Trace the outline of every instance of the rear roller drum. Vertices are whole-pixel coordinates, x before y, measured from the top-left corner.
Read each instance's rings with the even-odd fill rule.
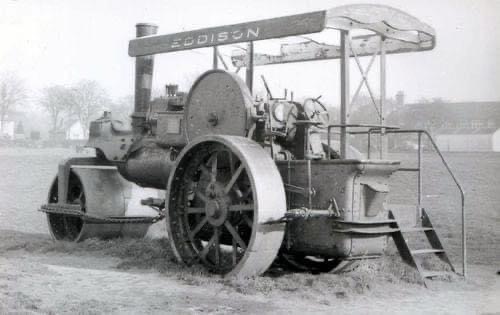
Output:
[[[70,216],[63,214],[47,213],[47,218],[49,226],[49,229],[53,237],[57,240],[64,240],[73,241],[77,240],[81,232],[83,225],[83,221],[80,217]],[[68,188],[67,203],[73,205],[79,205],[84,213],[85,211],[85,193],[80,179],[71,171],[69,178]],[[56,176],[49,193],[49,203],[54,203],[55,205],[58,201],[58,180]]]
[[[145,235],[151,223],[150,222],[140,223],[110,222],[105,219],[110,218],[126,218],[130,212],[137,216],[150,216],[152,210],[145,206],[140,205],[141,194],[142,188],[138,188],[121,177],[115,167],[105,167],[101,165],[85,165],[81,167],[77,165],[72,165],[68,176],[65,200],[60,200],[59,187],[60,175],[53,181],[48,198],[48,206],[56,208],[72,207],[78,213],[70,214],[47,211],[47,216],[49,231],[56,240],[79,242],[89,238],[141,237]],[[88,217],[95,218],[89,221]]]
[[[282,180],[273,160],[258,144],[246,138],[231,136],[207,136],[192,143],[184,149],[170,178],[167,190],[167,201],[168,229],[170,241],[178,260],[187,264],[200,263],[211,272],[228,276],[252,276],[261,274],[270,266],[277,254],[282,242],[284,231],[284,224],[264,224],[267,222],[281,218],[286,210],[286,203]]]

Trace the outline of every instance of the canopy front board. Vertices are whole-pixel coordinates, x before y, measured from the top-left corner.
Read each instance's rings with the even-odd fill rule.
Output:
[[[147,36],[131,40],[129,44],[129,55],[133,57],[184,50],[221,45],[283,37],[319,32],[324,29],[326,12],[322,11],[308,13],[257,21],[197,30],[165,35]]]

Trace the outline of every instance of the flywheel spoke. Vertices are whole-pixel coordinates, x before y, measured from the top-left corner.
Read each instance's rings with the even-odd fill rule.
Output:
[[[245,214],[242,215],[243,219],[247,225],[251,228],[253,227],[253,221]]]
[[[232,205],[228,206],[229,211],[253,211],[254,209],[254,205],[252,204],[238,204],[236,205]]]
[[[188,214],[196,214],[205,213],[205,208],[199,207],[187,207],[186,209]]]
[[[196,226],[189,234],[190,238],[194,238],[194,237],[203,227],[208,221],[208,217],[206,215]]]
[[[232,239],[232,262],[233,266],[236,265],[237,261],[237,243],[235,239],[233,237]]]
[[[214,229],[214,235],[215,239],[214,243],[215,247],[215,263],[217,266],[220,265],[220,237],[219,228],[217,227],[215,228]]]
[[[233,175],[235,170],[234,168],[235,166],[233,157],[233,153],[231,151],[227,150],[226,152],[228,153],[228,161],[230,169],[230,174]]]
[[[235,229],[230,223],[231,222],[227,221],[224,224],[224,225],[228,231],[229,231],[233,238],[239,245],[242,249],[246,250],[246,245],[244,241],[243,241],[238,233]]]
[[[232,188],[241,174],[244,169],[244,167],[242,163],[236,170],[233,174],[230,180],[226,186],[225,185],[224,191],[227,195]]]
[[[243,200],[248,198],[252,192],[252,190],[250,186],[243,194],[241,198],[243,199]]]
[[[206,205],[207,203],[207,197],[200,191],[196,191],[196,193],[195,193],[198,198],[202,200]]]
[[[204,165],[202,164],[199,166],[201,171],[207,176],[211,177],[211,171]]]
[[[200,253],[199,256],[203,259],[205,259],[210,249],[214,243],[215,241],[215,234],[214,234],[206,245]]]

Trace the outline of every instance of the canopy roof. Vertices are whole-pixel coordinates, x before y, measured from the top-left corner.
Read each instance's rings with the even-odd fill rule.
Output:
[[[333,8],[326,11],[326,27],[341,30],[346,30],[363,29],[372,31],[387,38],[420,45],[425,44],[425,47],[434,47],[435,33],[433,28],[414,17],[400,10],[388,6],[367,4],[358,4],[354,5],[347,5]]]
[[[373,35],[363,37],[363,41],[370,40],[370,36],[382,37],[391,41],[386,53],[397,53],[411,51],[429,50],[435,46],[435,32],[431,27],[410,15],[392,7],[380,5],[360,4],[342,6],[327,10],[237,24],[164,35],[155,35],[137,38],[130,41],[129,46],[129,55],[133,57],[184,50],[268,39],[315,33],[328,29],[347,31],[361,29],[372,31]],[[289,62],[301,60],[285,60],[280,62]]]

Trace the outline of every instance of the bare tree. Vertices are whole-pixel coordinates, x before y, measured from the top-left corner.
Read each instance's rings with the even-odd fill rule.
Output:
[[[368,94],[360,93],[356,99],[355,103],[351,104],[352,108],[351,107],[350,123],[368,123],[377,124],[381,121],[379,120],[380,114],[380,98],[376,97],[373,101]],[[394,111],[398,108],[396,100],[392,97],[386,97],[383,110],[384,112],[384,116],[387,117],[390,113]]]
[[[48,113],[50,117],[51,125],[51,132],[54,134],[63,129],[65,120],[70,116],[71,112],[71,103],[72,105],[71,96],[72,98],[71,90],[65,87],[61,86],[53,86],[44,89],[42,93],[42,97],[40,101],[41,105]]]
[[[110,111],[112,112],[113,118],[124,121],[124,122],[129,120],[129,115],[133,112],[134,108],[134,96],[132,95],[128,95],[119,98],[112,103],[109,107]]]
[[[21,79],[14,74],[5,73],[0,76],[0,122],[1,124],[0,133],[4,133],[4,127],[6,118],[9,113],[15,109],[15,107],[21,104],[25,101],[27,96],[25,88],[24,83]]]
[[[422,97],[416,102],[418,103],[425,104],[429,104],[433,103],[436,104],[440,104],[449,103],[450,101],[441,97],[433,97],[429,99],[429,98]]]
[[[72,113],[77,117],[83,129],[84,135],[86,138],[88,135],[88,128],[92,119],[96,118],[103,110],[106,104],[110,104],[110,102],[106,91],[95,81],[83,80],[76,84],[71,90],[69,101],[69,105],[71,106]]]

